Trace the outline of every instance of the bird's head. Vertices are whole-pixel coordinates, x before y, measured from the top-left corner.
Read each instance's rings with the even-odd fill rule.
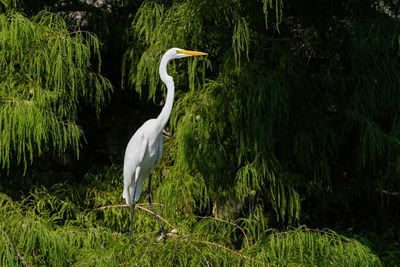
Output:
[[[163,55],[159,68],[159,70],[160,76],[164,83],[170,78],[172,82],[172,77],[170,77],[167,73],[167,65],[170,60],[187,57],[192,56],[200,56],[207,55],[207,53],[186,50],[179,48],[171,48]]]
[[[207,53],[200,52],[196,51],[185,50],[180,48],[171,48],[166,52],[164,56],[167,56],[170,60],[180,58],[192,56],[200,56],[207,55]]]

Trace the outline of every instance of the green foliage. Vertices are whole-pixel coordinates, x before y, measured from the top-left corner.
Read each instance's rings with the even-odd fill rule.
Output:
[[[379,258],[371,254],[370,250],[357,241],[347,238],[331,231],[322,231],[300,228],[293,231],[284,232],[270,235],[261,241],[262,246],[264,250],[261,254],[272,262],[272,266],[302,265],[309,266],[327,266],[331,265],[336,266],[382,266]]]
[[[11,9],[16,7],[17,5],[17,1],[15,0],[1,0],[0,2],[1,6],[0,7],[5,10]]]
[[[283,1],[281,0],[274,0],[276,1],[270,0],[262,0],[263,5],[263,9],[265,16],[265,24],[268,29],[268,17],[269,11],[271,8],[274,12],[275,10],[275,27],[279,32],[279,25],[282,21],[283,13]]]
[[[250,60],[249,47],[251,38],[248,18],[242,15],[244,11],[237,1],[218,1],[212,4],[217,6],[210,11],[208,1],[195,1],[177,2],[170,6],[152,1],[145,1],[136,14],[132,27],[134,34],[140,41],[139,45],[132,46],[125,54],[128,79],[138,92],[142,93],[142,86],[146,84],[149,91],[149,97],[155,98],[156,90],[159,83],[158,72],[158,63],[163,52],[171,46],[208,51],[212,57],[221,53],[215,64],[205,58],[201,67],[197,59],[188,60],[187,79],[181,78],[178,72],[186,62],[182,61],[174,62],[169,72],[174,77],[177,90],[176,101],[171,119],[171,128],[174,133],[174,139],[170,142],[174,160],[170,169],[158,192],[163,199],[170,200],[172,195],[179,195],[187,201],[172,201],[165,204],[200,212],[206,209],[230,217],[243,208],[241,203],[247,202],[251,213],[259,211],[265,204],[257,199],[267,200],[275,211],[278,220],[293,222],[299,218],[300,200],[295,183],[297,175],[292,174],[281,165],[265,146],[271,146],[264,139],[268,134],[272,140],[271,134],[273,121],[281,118],[285,111],[278,111],[287,104],[287,92],[281,85],[261,73],[255,76],[245,70],[249,65],[242,65],[242,61]],[[204,81],[205,72],[220,62],[224,65],[217,67],[223,70],[215,80]],[[266,1],[263,5],[266,18],[272,2]],[[135,53],[140,46],[145,46],[142,56],[138,57]],[[278,18],[282,7],[281,3],[275,6]],[[271,119],[271,123],[260,125],[260,120]],[[236,66],[236,71],[230,71],[229,64]],[[254,87],[254,80],[259,80],[258,84]],[[213,42],[209,41],[209,36],[213,36]],[[181,183],[187,186],[176,187]],[[273,85],[277,90],[270,90]],[[233,6],[229,10],[225,6]],[[222,102],[226,106],[221,109]]]
[[[177,0],[137,1],[109,0],[86,3],[79,1],[2,1],[1,5],[1,67],[0,128],[5,138],[0,139],[8,148],[0,151],[1,162],[6,168],[18,161],[28,162],[47,151],[63,154],[67,150],[78,151],[83,130],[76,123],[82,109],[91,106],[98,113],[110,89],[108,81],[91,71],[100,67],[100,48],[103,65],[116,90],[111,108],[107,110],[108,121],[101,122],[101,130],[84,128],[94,133],[87,154],[95,158],[104,147],[103,130],[110,128],[119,146],[126,146],[124,130],[131,135],[140,123],[157,113],[160,107],[141,102],[135,94],[119,88],[130,88],[161,106],[166,93],[158,75],[158,65],[162,54],[171,46],[210,53],[208,57],[177,60],[170,64],[168,73],[174,77],[176,88],[175,102],[161,163],[155,171],[151,193],[162,222],[171,233],[167,239],[156,240],[157,225],[147,203],[139,202],[135,213],[134,238],[129,239],[129,209],[122,201],[121,169],[115,166],[90,172],[77,183],[65,181],[48,188],[36,185],[19,200],[15,191],[1,197],[0,214],[0,259],[8,265],[179,265],[364,266],[399,266],[400,201],[399,118],[399,4],[394,1],[319,1],[317,6],[313,1]],[[29,15],[45,8],[62,15],[66,21],[94,31],[104,44],[100,47],[96,37],[75,27],[66,27],[65,21],[52,13],[43,12],[29,19],[11,10],[19,6]],[[2,179],[1,190],[8,190],[7,186],[30,188],[30,183],[9,174],[7,184]],[[122,63],[122,81],[119,72]]]
[[[109,81],[92,70],[91,61],[95,55],[97,62],[97,71],[100,71],[100,62],[99,42],[95,35],[78,29],[69,30],[65,22],[60,16],[46,12],[41,12],[30,19],[17,12],[10,10],[0,15],[0,44],[1,54],[0,67],[1,71],[0,78],[0,163],[3,168],[9,168],[12,162],[18,163],[23,162],[26,170],[28,162],[32,162],[34,156],[41,155],[45,151],[53,151],[61,156],[67,150],[72,150],[78,154],[83,134],[82,130],[76,123],[79,107],[83,103],[93,107],[99,117],[100,108],[104,103],[112,87]]]
[[[158,64],[163,51],[174,46],[208,52],[208,58],[175,61],[168,71],[174,78],[176,86],[176,97],[170,125],[171,138],[165,146],[166,156],[155,177],[156,194],[169,206],[199,214],[211,214],[216,217],[226,219],[242,218],[257,219],[260,225],[296,225],[300,222],[337,226],[353,226],[354,213],[350,210],[364,206],[359,223],[381,231],[398,231],[398,216],[393,214],[392,209],[398,210],[399,174],[398,87],[398,20],[386,9],[363,3],[354,4],[336,3],[331,9],[325,0],[316,19],[300,3],[275,1],[197,1],[145,1],[137,11],[131,28],[132,42],[124,57],[124,80],[142,95],[145,88],[149,97],[156,101],[157,88],[164,88],[158,77]],[[272,21],[275,27],[265,27]]]
[[[345,115],[348,121],[349,128],[353,127],[360,131],[359,152],[359,168],[375,170],[381,168],[385,169],[391,165],[387,166],[387,162],[395,162],[396,158],[399,153],[399,138],[397,126],[398,116],[398,105],[391,100],[400,97],[396,86],[394,85],[400,82],[400,78],[397,72],[399,65],[392,57],[398,58],[398,39],[394,24],[387,18],[383,18],[376,21],[376,23],[370,27],[364,27],[360,29],[359,36],[354,36],[354,48],[352,62],[354,69],[365,69],[365,74],[361,75],[354,71],[350,73],[348,83],[355,87],[345,109]],[[377,53],[382,55],[379,57],[373,57]]]
[[[116,166],[87,174],[81,184],[58,184],[49,189],[42,187],[34,188],[29,195],[22,197],[20,201],[13,200],[4,194],[0,194],[0,233],[2,239],[0,253],[2,265],[11,266],[23,265],[28,266],[48,265],[57,266],[78,265],[90,266],[131,265],[135,264],[148,266],[159,265],[205,265],[256,266],[261,265],[280,266],[289,264],[312,266],[318,265],[353,266],[380,266],[381,262],[367,247],[353,239],[347,238],[332,231],[311,230],[303,227],[280,233],[267,231],[254,235],[253,228],[257,225],[256,221],[248,220],[229,221],[208,217],[197,217],[187,212],[171,209],[160,212],[160,204],[155,204],[164,224],[171,233],[162,239],[155,235],[157,227],[155,220],[146,203],[138,203],[134,219],[134,236],[130,239],[129,228],[129,206],[121,204],[120,189],[122,185],[121,176],[122,169]]]

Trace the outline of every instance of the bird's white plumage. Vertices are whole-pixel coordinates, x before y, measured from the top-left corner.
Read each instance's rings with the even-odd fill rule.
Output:
[[[137,179],[137,187],[135,195],[135,202],[139,199],[141,195],[144,180],[150,175],[156,165],[160,161],[163,145],[162,133],[157,131],[158,124],[156,119],[147,121],[138,129],[129,142],[126,151],[124,161],[130,164],[124,164],[124,189],[123,196],[129,205],[133,195],[134,185],[133,181]],[[140,166],[140,173],[136,176],[136,169]]]
[[[123,198],[125,198],[127,204],[132,204],[131,202],[134,194],[136,202],[140,198],[143,187],[143,183],[151,174],[154,168],[161,158],[163,145],[162,130],[165,126],[169,118],[172,109],[174,94],[174,83],[172,77],[167,74],[167,65],[170,60],[180,58],[191,56],[206,55],[205,53],[185,50],[178,48],[171,48],[163,55],[159,69],[160,79],[166,84],[167,90],[167,96],[165,104],[160,114],[157,118],[146,121],[137,131],[130,140],[125,152],[124,165],[124,183]],[[134,187],[135,181],[137,181],[135,195],[134,192]]]

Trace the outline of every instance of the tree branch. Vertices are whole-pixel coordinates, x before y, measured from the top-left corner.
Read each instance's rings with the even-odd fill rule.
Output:
[[[13,243],[10,242],[13,248],[16,255],[21,263],[24,267],[30,267],[30,265],[25,262],[23,257],[19,252]]]
[[[23,102],[29,105],[33,104],[32,103],[32,101],[28,100],[8,100],[2,99],[4,100],[0,100],[0,102],[7,103],[14,103]]]
[[[210,245],[215,246],[228,251],[236,255],[246,259],[253,262],[264,265],[266,265],[266,263],[260,261],[253,258],[251,258],[247,256],[235,251],[235,250],[228,248],[216,243],[214,243],[207,241],[196,240],[192,240],[190,241],[195,242]]]
[[[98,210],[102,210],[112,208],[126,207],[130,207],[130,205],[126,204],[120,204],[116,205],[112,205],[100,207],[96,208],[89,212],[89,214],[94,211]],[[148,212],[149,213],[154,214],[153,212],[146,208],[142,207],[142,204],[136,204],[136,207],[143,210]],[[158,214],[158,217],[168,225],[172,228],[174,229],[175,227],[172,225],[166,220]],[[157,203],[152,203],[155,204]]]
[[[248,238],[244,230],[238,225],[234,223],[227,221],[217,218],[213,217],[204,217],[206,218],[215,220],[227,223],[235,226],[240,229],[240,230],[243,234],[246,240],[247,249],[248,248],[250,247]]]

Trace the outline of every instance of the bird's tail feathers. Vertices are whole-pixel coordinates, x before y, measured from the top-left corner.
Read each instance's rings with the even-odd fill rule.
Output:
[[[124,187],[123,193],[123,197],[126,201],[126,202],[129,206],[131,201],[129,200],[131,199],[130,196],[129,191],[129,187]]]

